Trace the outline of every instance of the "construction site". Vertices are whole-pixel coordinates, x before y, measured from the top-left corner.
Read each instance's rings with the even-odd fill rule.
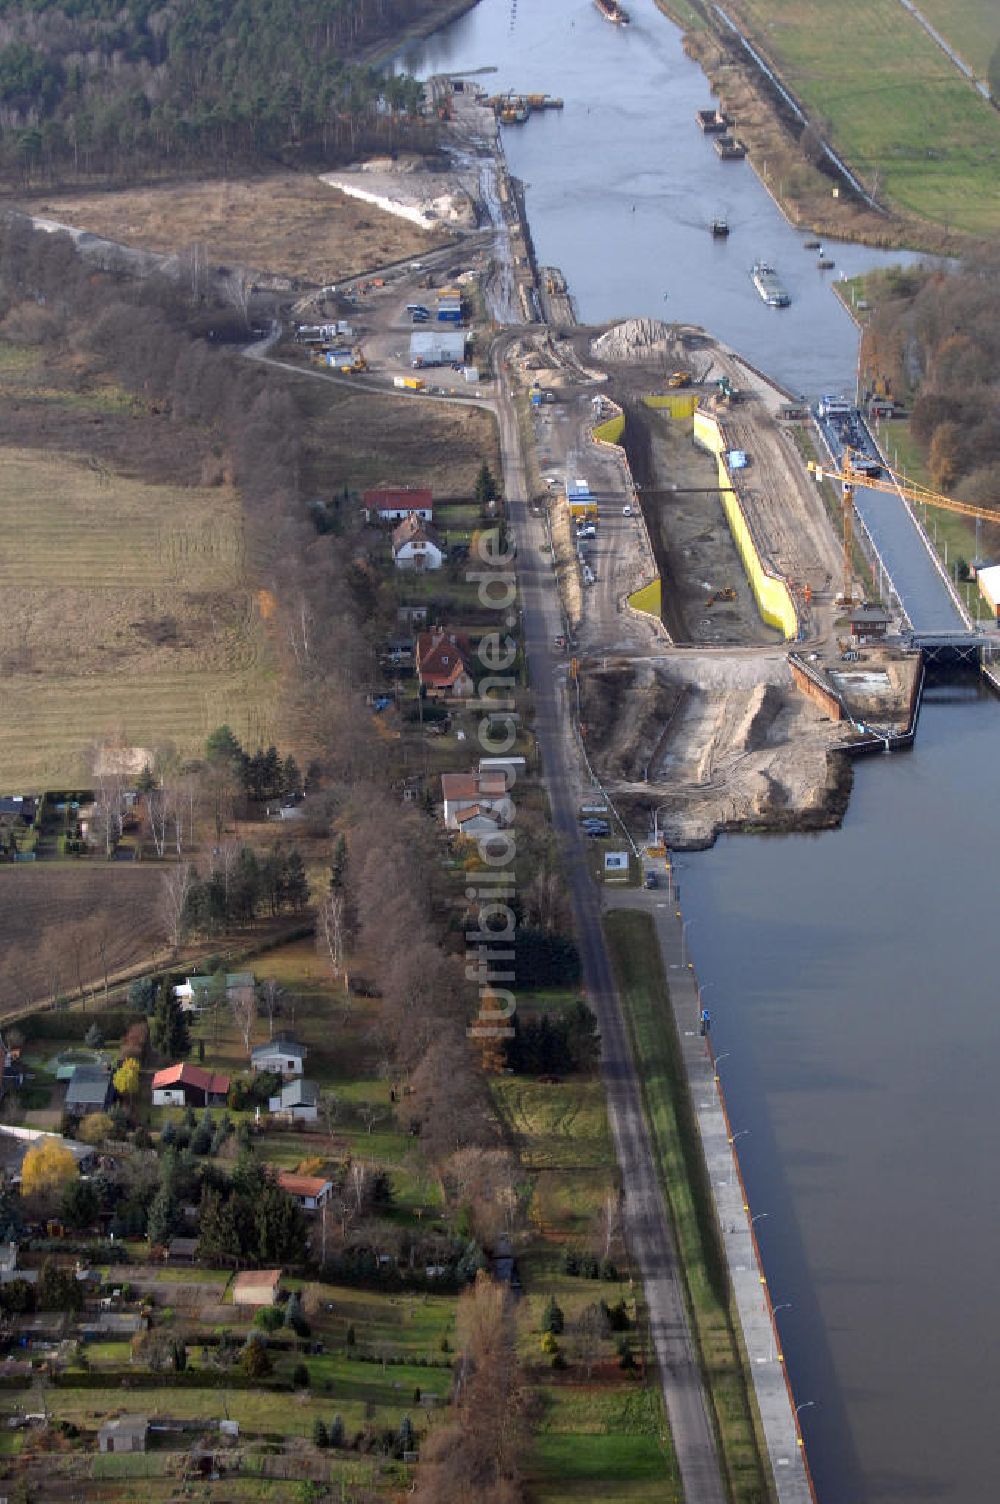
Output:
[[[567,709],[581,747],[580,802],[598,781],[639,842],[655,835],[674,848],[707,846],[724,829],[811,829],[839,822],[852,784],[849,754],[876,736],[894,743],[911,735],[921,658],[898,642],[872,641],[854,631],[843,580],[843,547],[823,493],[806,466],[815,451],[810,417],[783,391],[701,330],[635,319],[605,331],[580,326],[523,335],[510,347],[510,360],[527,395],[536,465],[534,509],[546,519],[546,536],[566,623]]]

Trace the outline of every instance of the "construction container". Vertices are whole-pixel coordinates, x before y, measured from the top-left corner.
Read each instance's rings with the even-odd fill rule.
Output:
[[[463,369],[463,377],[466,382],[473,385],[478,384],[480,377],[479,367],[475,366],[465,366]]]

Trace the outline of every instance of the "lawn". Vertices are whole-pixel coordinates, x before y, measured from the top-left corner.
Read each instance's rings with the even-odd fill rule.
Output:
[[[619,911],[605,917],[605,928],[630,1032],[637,1071],[642,1083],[645,1110],[653,1135],[662,1185],[674,1228],[703,1375],[713,1408],[734,1504],[756,1504],[770,1496],[771,1482],[756,1428],[755,1404],[742,1362],[738,1320],[733,1303],[696,1124],[690,1102],[658,944],[650,915],[640,912]]]
[[[834,7],[816,0],[736,0],[732,8],[762,45],[813,119],[826,131],[869,187],[877,180],[878,194],[904,211],[958,230],[986,236],[1000,228],[1000,181],[996,170],[1000,146],[1000,118],[897,0],[844,0]]]
[[[973,70],[980,80],[986,80],[991,60],[1000,43],[1000,25],[995,0],[920,0],[919,10]]]
[[[34,789],[85,785],[92,773],[93,745],[111,735],[146,752],[171,742],[183,756],[198,753],[211,729],[226,721],[247,745],[267,744],[274,732],[274,684],[257,599],[245,581],[243,529],[239,499],[233,488],[157,485],[117,475],[96,460],[7,447],[0,463],[0,586],[6,603],[0,628],[0,787]]]

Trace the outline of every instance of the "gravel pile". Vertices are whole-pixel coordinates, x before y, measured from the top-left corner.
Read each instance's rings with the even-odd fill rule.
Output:
[[[635,318],[614,326],[592,342],[591,352],[595,358],[608,362],[650,364],[674,359],[675,333],[673,327],[659,320],[648,318]]]

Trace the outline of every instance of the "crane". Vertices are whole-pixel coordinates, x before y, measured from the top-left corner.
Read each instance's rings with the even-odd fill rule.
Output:
[[[873,460],[863,452],[845,447],[840,469],[830,468],[814,461],[808,461],[808,468],[819,483],[825,479],[841,482],[843,502],[843,537],[844,605],[849,608],[857,603],[852,596],[854,491],[859,484],[866,489],[900,495],[905,499],[975,519],[1000,523],[1000,511],[947,497],[917,483],[899,478],[889,467]]]

